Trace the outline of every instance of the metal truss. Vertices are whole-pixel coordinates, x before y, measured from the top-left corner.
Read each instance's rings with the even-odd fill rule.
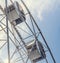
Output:
[[[37,63],[34,61],[32,62],[29,57],[31,54],[28,54],[27,47],[26,49],[26,44],[33,39],[35,40],[35,45],[39,40],[40,42],[40,38],[39,37],[41,36],[43,40],[43,44],[42,42],[43,46],[43,48],[44,46],[46,50],[45,51],[45,52],[49,52],[53,61],[53,63],[56,63],[55,59],[52,53],[50,48],[47,43],[47,42],[40,29],[40,28],[36,22],[34,18],[26,5],[23,0],[20,0],[23,5],[25,8],[27,12],[26,14],[25,12],[25,16],[28,15],[29,19],[28,21],[25,20],[23,24],[27,27],[28,31],[27,30],[22,28],[21,26],[20,28],[20,24],[16,26],[15,26],[11,23],[10,22],[8,18],[8,8],[7,10],[8,4],[8,0],[5,0],[6,14],[7,15],[1,14],[0,15],[1,17],[2,15],[2,19],[0,19],[0,28],[1,26],[0,32],[3,31],[4,31],[5,35],[6,33],[7,39],[0,39],[0,41],[5,41],[1,47],[0,48],[1,51],[6,44],[7,48],[8,60],[8,63],[13,63],[11,62],[16,63],[20,63],[18,62],[23,63]],[[11,47],[12,49],[14,45],[15,49],[14,48],[12,54],[11,52]],[[4,18],[6,20],[6,24],[2,22],[3,20]],[[31,53],[34,47],[34,45],[33,45],[30,52]],[[48,61],[46,57],[45,59],[46,63],[48,63]],[[10,0],[11,2],[12,4],[13,2],[14,1]],[[12,44],[13,44],[13,46],[9,46]],[[25,37],[23,35],[27,35]],[[8,26],[11,25],[10,27]],[[28,24],[30,23],[30,25]],[[28,22],[29,20],[29,23]],[[22,34],[21,33],[22,31]],[[20,62],[21,61],[23,62]]]

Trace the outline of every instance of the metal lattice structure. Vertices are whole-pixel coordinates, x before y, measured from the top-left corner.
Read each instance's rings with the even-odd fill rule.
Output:
[[[5,58],[8,58],[8,63],[35,63],[42,60],[42,61],[45,60],[44,62],[48,63],[46,56],[46,54],[47,50],[50,54],[54,63],[56,63],[56,62],[50,49],[41,31],[37,23],[29,10],[23,0],[20,0],[21,4],[22,2],[23,7],[20,6],[18,2],[16,1],[14,1],[10,0],[11,4],[12,5],[8,5],[8,0],[5,0],[5,6],[4,10],[1,5],[0,7],[0,11],[1,10],[3,14],[0,14],[0,15],[4,17],[0,20],[0,32],[4,32],[5,33],[4,37],[5,35],[4,39],[0,39],[1,42],[3,42],[1,46],[0,47],[0,51],[1,49],[4,53],[3,52],[4,56],[3,54],[2,57],[5,56]],[[44,39],[43,40],[43,44],[42,42],[40,38]],[[26,11],[26,13],[23,8],[24,7]]]

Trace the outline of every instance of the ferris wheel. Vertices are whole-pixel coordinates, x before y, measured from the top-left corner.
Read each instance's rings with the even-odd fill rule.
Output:
[[[51,51],[51,50],[48,45],[45,38],[42,33],[39,26],[38,25],[35,19],[34,18],[26,5],[23,0],[20,0],[21,4],[22,2],[23,7],[22,7],[18,1],[14,1],[10,0],[10,3],[12,4],[8,5],[8,0],[5,0],[5,5],[4,9],[0,4],[0,10],[1,10],[3,14],[0,14],[0,15],[4,17],[0,20],[0,26],[1,30],[0,31],[3,31],[4,32],[6,37],[3,37],[5,38],[0,40],[2,42],[3,40],[3,43],[0,47],[0,51],[1,49],[4,53],[2,55],[3,58],[5,55],[5,59],[7,56],[8,60],[8,63],[35,63],[39,62],[40,63],[40,61],[43,61],[43,63],[49,63],[47,59],[46,51],[47,52],[49,52],[53,61],[53,63],[57,63],[56,62]],[[24,6],[25,9],[23,9]],[[43,42],[41,40],[42,38]],[[25,11],[26,9],[26,13]]]

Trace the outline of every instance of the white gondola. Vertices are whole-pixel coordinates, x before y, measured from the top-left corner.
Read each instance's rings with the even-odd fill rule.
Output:
[[[8,14],[8,18],[10,22],[14,25],[20,24],[21,23],[26,20],[24,12],[22,8],[16,0],[15,2],[8,6],[7,8]],[[4,14],[6,14],[6,8],[3,9],[0,5],[0,7]]]
[[[28,43],[27,44],[26,49],[27,47],[29,57],[32,62],[36,62],[45,58],[46,58],[45,52],[43,47],[41,43],[42,42],[38,42],[38,46],[37,48],[37,44],[35,44],[34,40]],[[32,52],[31,51],[32,46],[34,46]],[[29,56],[29,54],[30,54],[30,55]]]

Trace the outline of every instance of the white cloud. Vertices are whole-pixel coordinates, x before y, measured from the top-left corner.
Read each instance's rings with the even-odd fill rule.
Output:
[[[58,0],[25,0],[25,2],[29,9],[35,13],[36,11],[37,13],[37,17],[41,18],[39,19],[42,20],[43,18],[42,14],[45,10],[47,12],[52,11],[57,4],[60,3],[60,1]]]

